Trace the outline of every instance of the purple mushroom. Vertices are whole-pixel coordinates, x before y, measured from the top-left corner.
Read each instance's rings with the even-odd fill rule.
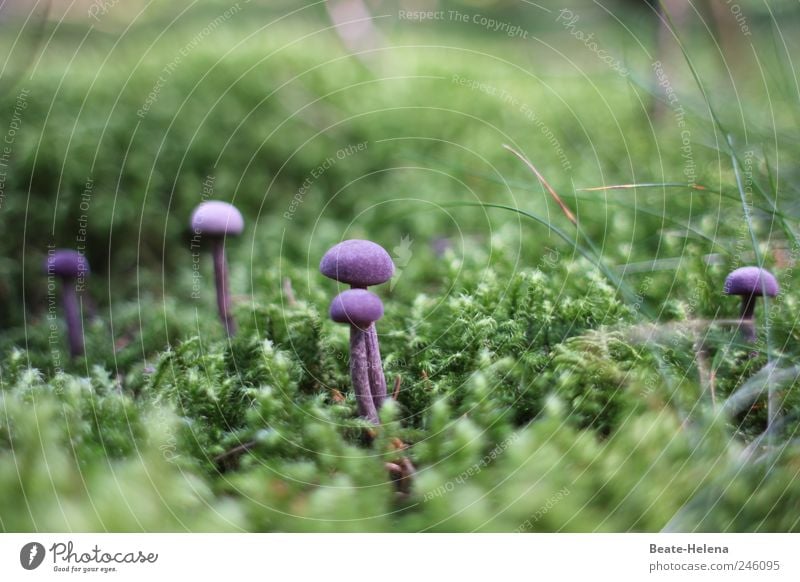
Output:
[[[194,234],[211,240],[214,265],[218,308],[221,320],[228,336],[233,336],[236,331],[236,325],[231,312],[231,302],[229,290],[228,269],[225,254],[224,245],[227,237],[240,235],[244,228],[244,221],[240,212],[231,204],[220,201],[207,201],[200,204],[194,211],[191,217],[191,227]]]
[[[724,293],[730,295],[737,295],[742,297],[740,321],[740,326],[745,339],[749,343],[754,343],[756,339],[756,332],[754,320],[754,313],[755,303],[758,297],[766,296],[773,297],[779,293],[779,286],[775,277],[763,268],[751,266],[739,268],[730,273],[726,279],[724,287]]]
[[[395,266],[388,252],[378,244],[367,240],[351,239],[342,242],[334,246],[325,253],[320,264],[320,270],[323,275],[357,289],[365,289],[370,286],[385,283],[391,279],[395,271]],[[382,365],[377,331],[373,323],[366,331],[364,339],[368,362],[369,383],[375,408],[379,410],[385,400],[387,392],[386,383]]]
[[[392,278],[395,271],[394,263],[386,250],[378,244],[367,240],[351,239],[342,242],[334,246],[325,253],[320,264],[320,270],[323,275],[356,288],[363,288],[384,283]]]
[[[61,279],[63,292],[63,303],[65,315],[70,353],[73,358],[84,354],[84,339],[77,293],[79,286],[82,290],[84,278],[89,275],[90,271],[88,262],[84,255],[77,251],[66,249],[58,249],[49,253],[44,265],[45,274],[49,277],[54,276]]]
[[[369,370],[371,364],[368,360],[366,337],[370,328],[374,329],[374,322],[380,319],[383,315],[383,304],[378,296],[364,289],[350,289],[341,293],[334,298],[330,307],[330,316],[333,321],[339,323],[346,323],[351,326],[350,335],[350,371],[358,408],[359,414],[376,425],[379,420],[370,381]]]

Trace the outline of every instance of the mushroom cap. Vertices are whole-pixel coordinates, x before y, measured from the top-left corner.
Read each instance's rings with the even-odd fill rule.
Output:
[[[775,277],[769,272],[764,269],[752,266],[735,269],[725,280],[724,293],[730,295],[759,296],[766,295],[772,297],[776,296],[779,291],[779,286]]]
[[[388,252],[381,246],[371,241],[358,239],[350,239],[337,244],[327,251],[320,262],[320,270],[322,274],[330,278],[355,287],[364,287],[381,284],[391,279],[395,271],[395,266]]]
[[[53,253],[49,253],[44,264],[44,270],[47,275],[54,275],[63,278],[77,278],[85,276],[89,274],[90,270],[88,261],[84,255],[76,250],[68,249],[57,249]]]
[[[348,323],[360,328],[365,328],[382,317],[384,312],[382,302],[378,296],[364,289],[349,289],[339,294],[332,300],[330,308],[330,318],[337,323]]]
[[[234,206],[224,201],[203,201],[193,212],[191,218],[191,228],[196,233],[213,237],[235,236],[241,234],[244,228],[244,222],[241,212]]]

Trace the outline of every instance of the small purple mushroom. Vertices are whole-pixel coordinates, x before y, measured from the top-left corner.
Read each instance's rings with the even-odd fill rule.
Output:
[[[325,253],[320,264],[320,270],[323,275],[357,289],[364,289],[369,286],[383,284],[391,279],[395,271],[395,266],[388,252],[378,244],[367,240],[351,239],[342,242],[334,246]],[[375,409],[380,409],[387,395],[386,382],[382,366],[377,331],[373,323],[366,331],[365,338],[369,379]]]
[[[379,420],[371,388],[369,372],[370,364],[367,353],[367,339],[369,329],[374,329],[374,322],[380,319],[383,315],[383,304],[378,296],[364,289],[350,289],[341,293],[334,298],[330,307],[330,316],[333,321],[339,323],[346,323],[351,326],[350,335],[350,371],[358,408],[359,415],[367,419],[374,424],[378,424]]]
[[[758,297],[766,296],[773,297],[779,293],[779,286],[775,277],[763,268],[751,266],[739,268],[730,273],[726,279],[724,286],[724,293],[728,295],[738,295],[742,297],[740,321],[740,326],[745,339],[749,343],[754,343],[756,339],[756,332],[754,320],[754,313],[755,303]]]
[[[214,266],[218,308],[221,320],[228,336],[233,336],[236,331],[236,325],[231,312],[231,302],[229,290],[228,268],[225,255],[224,246],[227,237],[240,235],[244,228],[244,221],[242,215],[233,205],[220,201],[207,201],[200,204],[194,211],[191,217],[191,228],[195,235],[203,236],[211,241]]]
[[[84,255],[77,251],[66,249],[58,249],[49,253],[44,265],[45,272],[48,277],[53,276],[60,278],[62,282],[64,308],[70,353],[73,358],[84,354],[84,339],[77,292],[79,287],[83,288],[83,279],[89,275],[90,271],[88,262]]]
[[[320,264],[320,270],[323,275],[356,288],[363,288],[384,283],[392,278],[395,271],[395,266],[388,252],[378,244],[367,240],[351,239],[342,242],[334,246],[325,253]]]

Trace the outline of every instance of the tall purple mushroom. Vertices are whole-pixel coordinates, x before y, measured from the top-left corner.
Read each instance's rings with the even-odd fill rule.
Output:
[[[55,276],[62,280],[63,303],[65,316],[70,354],[73,358],[83,355],[85,350],[83,331],[77,292],[77,287],[90,272],[88,261],[83,254],[77,251],[68,249],[58,249],[49,253],[44,264],[45,273],[48,277]]]
[[[775,277],[765,269],[753,266],[749,266],[736,269],[727,276],[724,286],[724,293],[730,295],[739,295],[742,299],[740,317],[741,321],[740,326],[745,339],[749,343],[754,343],[756,339],[756,330],[754,320],[754,311],[756,300],[761,296],[775,297],[779,291],[779,286]]]
[[[341,293],[334,298],[330,307],[330,317],[334,322],[350,324],[350,372],[357,403],[359,415],[376,424],[379,420],[371,386],[369,372],[371,364],[368,360],[366,337],[370,328],[374,328],[374,322],[380,319],[383,315],[383,304],[378,296],[364,289],[350,289]]]
[[[349,285],[354,289],[365,289],[370,286],[382,284],[390,280],[395,273],[395,266],[388,252],[378,244],[367,240],[352,239],[341,242],[327,251],[320,262],[320,270],[323,275],[335,280]],[[373,322],[364,333],[365,348],[367,353],[369,382],[375,408],[379,410],[385,400],[387,392],[386,383],[381,360],[377,331]]]
[[[229,278],[224,246],[227,236],[239,236],[244,228],[244,220],[239,210],[229,203],[218,201],[207,201],[200,204],[194,211],[191,217],[191,227],[194,234],[211,240],[219,315],[228,336],[233,336],[236,331],[236,325],[231,312],[231,302],[229,288]]]

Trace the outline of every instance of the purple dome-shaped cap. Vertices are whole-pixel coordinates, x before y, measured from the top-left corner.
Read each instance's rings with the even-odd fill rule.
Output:
[[[779,286],[775,277],[770,273],[764,269],[752,266],[737,269],[730,273],[726,279],[724,287],[724,293],[730,295],[760,296],[765,294],[768,296],[773,297],[777,295],[779,291]]]
[[[372,323],[379,320],[383,315],[383,304],[378,296],[364,289],[350,289],[339,294],[333,299],[330,308],[330,318],[337,323],[348,323],[360,328],[366,328]]]
[[[87,276],[90,272],[88,261],[84,255],[77,251],[69,249],[58,249],[48,255],[45,261],[44,268],[46,274],[64,278],[77,278]]]
[[[213,237],[233,236],[241,234],[244,228],[244,220],[238,209],[229,203],[218,201],[207,201],[200,204],[194,211],[191,217],[191,227],[194,232]]]
[[[364,287],[381,284],[391,279],[394,274],[395,267],[389,254],[384,248],[377,244],[368,240],[352,239],[341,242],[334,246],[325,253],[320,264],[320,270],[323,275],[343,283],[356,287]]]

